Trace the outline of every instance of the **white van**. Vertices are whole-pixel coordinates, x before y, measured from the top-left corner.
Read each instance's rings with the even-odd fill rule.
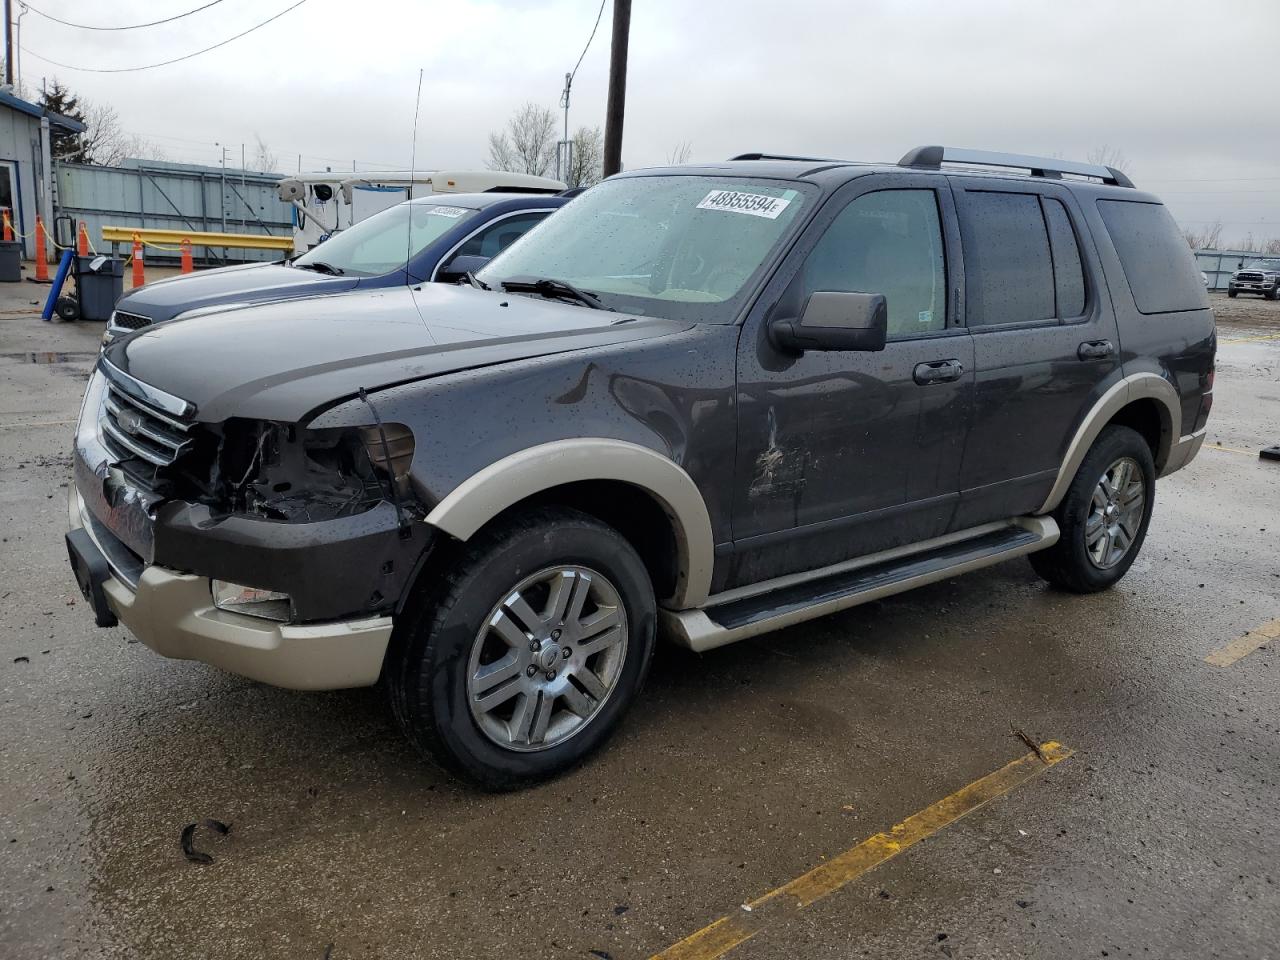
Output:
[[[414,173],[397,172],[344,176],[330,172],[304,173],[281,180],[277,188],[280,199],[294,207],[294,247],[296,255],[304,253],[332,234],[402,201],[434,194],[491,192],[556,194],[566,189],[566,184],[549,178],[501,171],[419,171]]]

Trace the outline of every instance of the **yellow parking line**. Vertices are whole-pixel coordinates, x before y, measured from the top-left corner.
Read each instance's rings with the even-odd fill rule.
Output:
[[[1248,337],[1234,338],[1220,338],[1218,343],[1234,343],[1251,342],[1275,340],[1280,339],[1280,334],[1273,334],[1271,335],[1261,335]]]
[[[1204,658],[1206,662],[1218,667],[1227,667],[1266,644],[1268,641],[1280,638],[1280,619],[1276,619],[1262,625],[1238,638],[1211,652]]]
[[[1257,457],[1257,452],[1243,449],[1225,446],[1218,443],[1206,444],[1202,449],[1219,451],[1247,455],[1253,457]]]
[[[1074,751],[1052,740],[1040,746],[1039,753],[1028,754],[987,775],[894,826],[889,833],[879,833],[782,886],[743,906],[739,912],[723,917],[654,956],[650,960],[716,960],[769,925],[794,915],[797,911],[834,892],[922,840],[1071,756]]]

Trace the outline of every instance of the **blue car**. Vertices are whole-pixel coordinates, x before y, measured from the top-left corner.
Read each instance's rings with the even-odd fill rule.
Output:
[[[198,272],[155,282],[128,292],[117,303],[104,333],[104,344],[119,336],[144,327],[222,305],[265,302],[434,281],[453,282],[498,253],[555,210],[569,201],[569,196],[537,194],[479,193],[475,194],[438,194],[401,203],[366,219],[324,241],[303,255],[279,262],[244,264]]]

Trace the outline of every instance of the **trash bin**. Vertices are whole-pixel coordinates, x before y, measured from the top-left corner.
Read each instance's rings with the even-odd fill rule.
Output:
[[[80,306],[80,319],[92,321],[107,321],[117,301],[123,293],[123,277],[124,263],[122,259],[103,256],[76,256],[73,266]]]
[[[22,278],[21,272],[22,246],[21,241],[0,241],[0,282],[21,282]]]

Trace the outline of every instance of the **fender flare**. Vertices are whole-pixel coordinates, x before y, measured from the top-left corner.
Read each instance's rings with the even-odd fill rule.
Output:
[[[688,473],[671,459],[651,449],[633,443],[605,438],[574,438],[538,445],[504,457],[463,481],[432,509],[424,521],[464,542],[502,511],[533,495],[558,486],[581,481],[604,480],[624,482],[641,489],[653,497],[672,521],[678,564],[676,590],[664,604],[678,609],[702,604],[710,590],[715,547],[709,515],[703,497]]]
[[[1118,412],[1133,401],[1148,398],[1156,400],[1163,411],[1161,441],[1154,457],[1158,474],[1162,472],[1173,446],[1180,439],[1181,411],[1178,394],[1165,378],[1150,372],[1141,372],[1125,377],[1114,384],[1103,393],[1084,417],[1069,445],[1054,484],[1037,514],[1049,513],[1059,505],[1088,451],[1101,431]]]

